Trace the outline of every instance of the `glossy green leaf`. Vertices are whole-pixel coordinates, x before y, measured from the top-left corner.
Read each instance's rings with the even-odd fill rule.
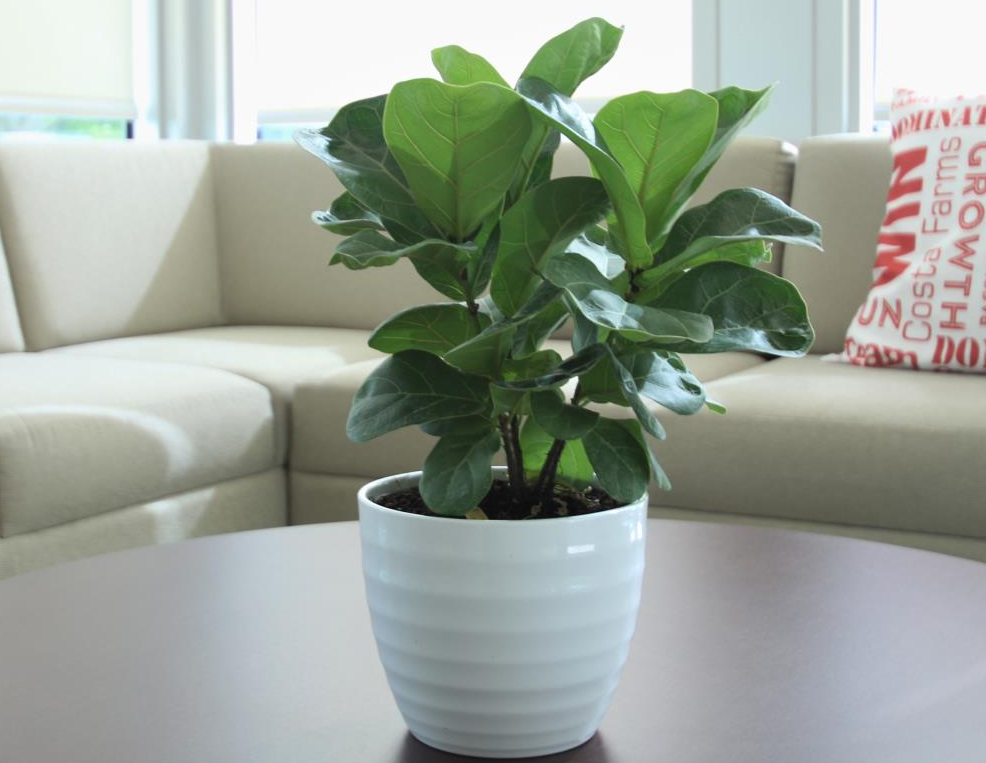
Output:
[[[384,140],[382,122],[387,96],[378,96],[351,103],[343,107],[326,127],[319,130],[300,130],[295,137],[298,144],[328,164],[344,186],[360,204],[378,214],[392,235],[405,244],[437,235],[437,231],[417,206],[405,176]]]
[[[613,156],[620,162],[645,213],[647,240],[652,243],[663,230],[664,213],[679,185],[705,154],[713,138],[717,120],[718,104],[714,98],[697,90],[689,89],[673,93],[638,92],[611,99],[597,114],[594,123]]]
[[[619,357],[620,361],[632,377],[639,394],[656,402],[676,413],[686,415],[697,413],[706,402],[705,390],[700,380],[690,372],[682,359],[675,353],[660,351],[641,350]]]
[[[646,220],[643,209],[623,169],[610,152],[585,112],[572,100],[540,78],[520,79],[516,89],[525,99],[537,119],[561,132],[574,142],[588,157],[595,172],[605,187],[613,205],[616,219],[610,231],[621,243],[625,250],[620,252],[635,267],[646,267],[651,263],[652,253],[647,243]]]
[[[477,328],[477,319],[489,326],[489,319],[484,316],[477,318],[471,315],[469,309],[461,304],[453,303],[413,307],[400,312],[388,319],[371,334],[367,344],[372,348],[390,354],[409,349],[421,350],[441,357],[448,351],[476,336],[481,328]]]
[[[655,267],[638,274],[634,280],[637,289],[633,301],[640,304],[660,304],[659,296],[673,283],[681,277],[690,269],[714,262],[731,262],[742,265],[755,266],[765,262],[770,262],[772,257],[771,244],[758,239],[737,241],[724,243],[689,259],[686,268],[670,264]]]
[[[535,77],[543,80],[565,95],[571,96],[583,81],[601,69],[615,54],[623,33],[622,28],[616,27],[600,18],[590,18],[579,23],[545,43],[535,54],[522,73],[521,78]]]
[[[531,412],[538,424],[555,439],[573,440],[581,438],[592,428],[599,417],[599,413],[564,402],[560,393],[556,389],[531,392]]]
[[[504,362],[501,370],[502,378],[507,381],[513,381],[538,377],[551,371],[563,362],[563,358],[555,351],[550,350],[540,350],[523,358],[511,357]]]
[[[392,265],[407,255],[408,249],[375,230],[362,230],[340,242],[329,264],[342,264],[349,269],[358,270],[370,267],[382,267]]]
[[[649,482],[651,466],[648,450],[642,438],[636,437],[631,427],[639,427],[636,421],[625,421],[601,418],[582,440],[587,454],[601,487],[615,499],[624,503],[630,503],[639,499],[645,494]]]
[[[431,54],[432,62],[444,81],[449,84],[456,85],[468,85],[481,82],[493,83],[506,87],[510,86],[491,64],[482,56],[472,53],[457,45],[450,45],[434,49]]]
[[[485,415],[490,407],[488,384],[485,379],[460,372],[432,354],[414,350],[407,350],[388,357],[366,378],[356,393],[347,422],[347,435],[359,443],[406,426],[473,415]]]
[[[429,508],[436,513],[451,516],[461,516],[479,504],[489,491],[493,479],[492,462],[500,447],[500,440],[496,431],[488,430],[462,435],[453,435],[442,437],[425,460],[419,487],[422,497]]]
[[[557,332],[569,317],[569,312],[562,300],[559,296],[531,317],[520,323],[514,336],[511,353],[514,358],[525,358],[539,351],[546,340]]]
[[[531,131],[531,120],[522,100],[511,90],[491,83],[478,83],[466,86],[450,85],[428,78],[397,83],[389,95],[384,116],[384,132],[387,144],[405,173],[415,200],[431,221],[449,236],[459,241],[467,239],[502,202],[520,163],[521,153]]]
[[[757,91],[753,91],[735,87],[729,87],[708,93],[718,102],[718,114],[715,132],[711,143],[705,153],[679,185],[666,209],[660,229],[668,231],[679,214],[697,190],[709,172],[735,137],[766,107],[773,86]],[[651,242],[655,250],[663,246],[663,236]]]
[[[612,280],[624,272],[625,262],[620,256],[609,248],[607,241],[607,231],[599,226],[591,226],[570,242],[566,249],[566,252],[580,255],[593,263],[596,267],[608,280]]]
[[[488,431],[493,427],[493,421],[489,415],[472,415],[468,416],[445,419],[441,419],[420,424],[420,429],[427,434],[434,437],[459,436]]]
[[[715,328],[711,339],[704,343],[683,342],[664,347],[679,352],[711,353],[738,350],[750,350],[773,355],[796,357],[803,355],[810,349],[814,336],[803,299],[793,283],[760,269],[727,262],[707,264],[689,271],[671,285],[661,297],[661,304],[678,309],[699,312],[711,318]]]
[[[510,350],[517,327],[509,322],[492,325],[464,343],[446,353],[444,360],[460,370],[468,373],[492,377],[498,375],[502,364]]]
[[[461,302],[475,295],[470,287],[468,279],[468,265],[475,257],[475,249],[470,245],[457,245],[442,241],[427,240],[408,248],[407,255],[418,274],[442,295]]]
[[[641,397],[637,388],[635,380],[631,374],[614,354],[610,347],[609,359],[624,398],[636,417],[643,429],[657,439],[664,439],[666,434],[663,428]]]
[[[492,275],[491,295],[504,315],[513,316],[531,296],[542,281],[539,272],[548,258],[565,250],[571,241],[589,226],[602,219],[609,207],[609,201],[604,187],[598,180],[584,177],[566,177],[552,180],[529,192],[503,216],[500,226],[499,249]]]
[[[650,468],[650,474],[651,478],[661,489],[670,490],[672,486],[669,479],[657,459],[655,454],[643,434],[640,427],[634,425],[634,422],[627,422],[627,429],[637,440],[641,448],[646,452]]]
[[[712,321],[705,316],[681,310],[649,307],[630,303],[612,291],[612,286],[599,272],[592,263],[579,256],[566,254],[552,258],[545,267],[544,275],[552,283],[566,290],[578,310],[585,318],[602,327],[618,331],[621,335],[634,341],[657,339],[664,341],[677,341],[685,339],[695,342],[706,342],[712,335]]]
[[[321,227],[340,235],[350,235],[366,229],[381,231],[386,230],[380,217],[375,213],[365,208],[347,191],[334,200],[329,210],[312,212],[312,220]]]
[[[589,18],[545,43],[535,54],[522,74],[522,78],[537,78],[546,82],[562,94],[571,96],[582,81],[592,75],[608,62],[615,52],[622,36],[622,30],[598,18]],[[553,156],[559,144],[559,133],[547,123],[537,123],[522,153],[522,164],[510,192],[511,201],[519,199],[526,188],[534,188],[547,181],[550,176]]]
[[[474,254],[473,245],[458,245],[442,240],[428,239],[409,246],[403,246],[374,230],[362,230],[342,241],[337,248],[329,264],[340,263],[353,270],[392,265],[402,258],[409,259],[419,275],[443,295],[455,300],[464,300],[470,294],[467,277],[467,266]]]
[[[658,265],[654,271],[695,267],[700,256],[726,244],[760,240],[802,245],[821,250],[821,229],[820,225],[773,196],[761,190],[752,188],[738,188],[725,191],[706,204],[694,207],[686,212],[676,221],[658,258]]]
[[[567,441],[560,458],[556,478],[558,483],[582,490],[590,486],[593,478],[593,469],[582,442],[578,440]],[[544,463],[555,438],[540,427],[533,417],[529,417],[522,428],[520,438],[525,473],[528,479],[536,479]]]
[[[525,390],[548,389],[560,386],[570,379],[588,372],[591,368],[605,356],[607,351],[603,345],[592,345],[573,355],[552,369],[537,376],[512,380],[502,379],[495,381],[494,384],[503,388]]]

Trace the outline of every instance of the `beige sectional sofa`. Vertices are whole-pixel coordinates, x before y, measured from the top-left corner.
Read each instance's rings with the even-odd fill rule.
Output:
[[[340,190],[328,168],[292,144],[224,145],[167,142],[152,144],[0,144],[0,572],[0,577],[104,551],[207,534],[304,522],[355,518],[354,490],[369,478],[420,467],[430,440],[412,429],[361,446],[346,441],[343,423],[355,388],[380,357],[365,344],[369,330],[401,306],[442,299],[402,266],[355,273],[326,266],[335,237],[309,223],[309,211],[326,207]],[[819,354],[834,351],[867,288],[890,167],[886,140],[846,136],[808,140],[796,163],[793,147],[772,139],[741,138],[711,175],[700,201],[727,187],[750,184],[791,200],[795,206],[823,222],[826,254],[788,249],[769,266],[794,280],[805,293],[818,334],[815,355],[799,360],[767,360],[747,353],[692,357],[689,364],[730,413],[682,418],[661,414],[669,435],[656,449],[676,485],[673,493],[654,493],[655,514],[778,524],[896,541],[986,559],[986,378],[853,368],[824,362]],[[563,147],[557,172],[583,172],[580,155]]]

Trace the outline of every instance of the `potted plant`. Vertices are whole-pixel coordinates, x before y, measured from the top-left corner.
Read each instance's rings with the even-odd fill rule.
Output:
[[[768,194],[751,188],[734,189],[686,212],[685,206],[731,140],[764,106],[769,92],[727,88],[716,92],[636,93],[611,99],[591,120],[571,98],[577,86],[613,57],[623,30],[593,17],[550,40],[536,52],[513,89],[484,58],[453,45],[431,53],[442,80],[416,79],[397,83],[388,94],[347,104],[324,129],[299,132],[298,143],[328,163],[347,191],[313,218],[319,225],[345,237],[331,261],[356,270],[407,261],[446,301],[401,311],[375,329],[368,344],[389,355],[369,376],[355,395],[346,430],[353,440],[365,441],[402,427],[416,426],[438,439],[419,472],[371,482],[359,494],[365,577],[375,637],[397,703],[412,733],[428,744],[453,752],[492,757],[517,757],[561,751],[584,742],[596,731],[625,660],[640,596],[648,483],[670,486],[647,442],[666,436],[646,399],[678,414],[723,410],[688,370],[682,354],[743,350],[794,357],[806,353],[814,339],[803,300],[792,283],[755,267],[770,257],[770,241],[820,246],[820,226]],[[594,177],[551,177],[552,157],[563,135],[588,156]],[[566,358],[544,344],[566,322],[572,323],[571,354]],[[596,402],[625,407],[625,418],[599,414]],[[507,468],[492,466],[502,449]]]

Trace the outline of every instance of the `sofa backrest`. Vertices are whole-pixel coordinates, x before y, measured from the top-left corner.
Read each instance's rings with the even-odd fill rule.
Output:
[[[214,325],[221,323],[218,256],[215,228],[215,200],[207,144],[190,142],[108,143],[11,143],[0,146],[0,218],[3,238],[27,349],[36,350],[85,341]]]
[[[217,144],[213,148],[225,315],[231,323],[326,325],[370,329],[401,308],[445,299],[420,279],[407,263],[355,272],[327,264],[341,238],[318,227],[309,220],[311,211],[327,208],[343,189],[328,166],[290,142],[249,145]],[[696,200],[705,202],[720,191],[733,186],[755,186],[789,200],[795,149],[790,144],[768,138],[739,138],[712,171]],[[590,174],[584,155],[571,144],[564,141],[555,158],[555,176]],[[769,268],[779,268],[779,256]]]
[[[786,247],[782,274],[798,286],[805,298],[816,333],[814,353],[841,352],[848,326],[871,286],[878,232],[884,213],[892,163],[888,139],[882,136],[864,135],[838,135],[809,138],[801,144],[792,197],[793,207],[821,223],[824,253],[801,247]]]
[[[9,277],[9,273],[2,243],[2,229],[0,229],[0,353],[24,350],[24,343],[14,296]]]
[[[341,237],[317,226],[309,219],[313,211],[326,209],[344,190],[328,166],[292,142],[271,142],[252,145],[216,144],[212,150],[217,192],[218,227],[222,267],[224,312],[230,323],[315,325],[371,329],[398,310],[413,305],[447,300],[418,277],[409,263],[355,272],[338,265],[328,268],[328,263]]]

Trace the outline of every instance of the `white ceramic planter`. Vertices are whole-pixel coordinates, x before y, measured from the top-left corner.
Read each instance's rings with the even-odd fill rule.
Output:
[[[621,508],[578,517],[522,521],[479,521],[425,517],[391,510],[374,503],[374,497],[417,484],[420,471],[379,480],[366,485],[359,494],[363,563],[368,602],[378,651],[399,709],[413,735],[428,745],[454,753],[484,757],[507,758],[542,755],[569,749],[587,741],[597,730],[616,687],[635,627],[645,555],[646,499]]]

